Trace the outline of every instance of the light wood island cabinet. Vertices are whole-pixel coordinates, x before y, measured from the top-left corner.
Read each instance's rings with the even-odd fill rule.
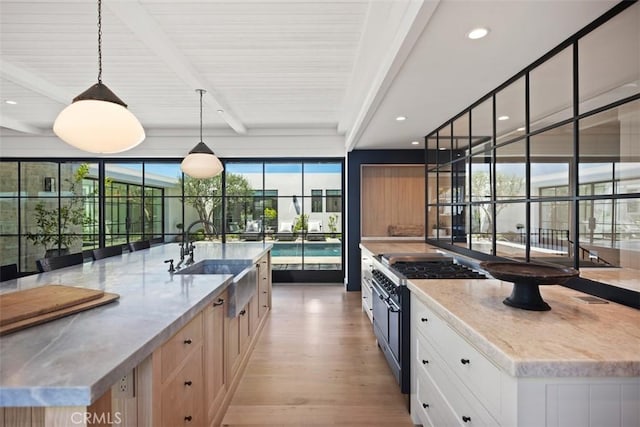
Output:
[[[215,426],[219,425],[241,377],[253,347],[271,306],[270,254],[258,260],[258,275],[256,281],[256,293],[234,318],[227,315],[227,291],[223,292],[201,312],[156,351],[136,369],[137,391],[137,411],[121,424],[128,426],[170,427],[181,426]]]

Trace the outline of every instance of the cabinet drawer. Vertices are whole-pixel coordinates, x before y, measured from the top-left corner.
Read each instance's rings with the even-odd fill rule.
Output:
[[[202,314],[198,314],[186,325],[162,346],[161,371],[161,381],[164,382],[171,373],[178,367],[188,354],[197,347],[202,345],[203,335]]]
[[[420,303],[415,306],[417,328],[419,334],[432,345],[435,350],[442,358],[451,370],[470,391],[495,415],[500,414],[501,376],[500,370],[462,337],[453,330],[441,319],[425,306]]]
[[[200,426],[205,424],[203,406],[204,402],[203,397],[204,387],[202,371],[202,348],[200,348],[188,358],[187,362],[172,380],[163,387],[162,396],[162,426]]]
[[[416,354],[415,369],[416,375],[430,379],[437,387],[453,412],[457,423],[466,427],[475,426],[481,426],[494,427],[499,425],[486,408],[486,396],[476,396],[471,393],[463,380],[452,374],[451,367],[425,338],[419,334],[414,342],[416,346]],[[444,423],[441,425],[450,425]]]
[[[450,407],[443,396],[430,378],[422,372],[417,373],[416,389],[417,403],[418,407],[417,409],[421,419],[426,420],[428,425],[435,427],[439,427],[443,426],[452,427],[462,425],[462,420],[457,418],[454,411]]]

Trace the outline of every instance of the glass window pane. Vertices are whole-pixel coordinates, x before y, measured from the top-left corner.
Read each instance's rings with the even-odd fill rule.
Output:
[[[526,203],[497,203],[496,208],[496,255],[519,260],[524,261],[526,256],[526,237],[527,231],[525,227],[526,207]]]
[[[453,122],[453,149],[456,151],[453,156],[455,158],[453,159],[465,156],[468,150],[470,145],[469,136],[469,114],[465,113],[460,117]]]
[[[580,113],[586,112],[621,99],[640,93],[640,4],[636,3],[598,28],[579,40],[579,83]]]
[[[472,153],[475,153],[489,149],[493,142],[493,98],[489,98],[471,110],[471,116],[472,123],[471,128],[471,148]]]
[[[499,200],[508,200],[526,198],[526,142],[523,140],[496,148],[496,198]]]
[[[448,124],[439,130],[438,135],[438,154],[437,163],[440,164],[448,163],[452,160],[452,156],[453,144],[451,130],[451,126],[452,125]]]
[[[522,134],[521,128],[525,127],[525,80],[524,77],[514,82],[496,94],[496,144],[515,138]]]
[[[471,207],[471,240],[470,245],[473,250],[488,254],[492,254],[493,213],[492,212],[492,205],[488,203],[472,204]]]
[[[452,224],[451,231],[453,243],[460,246],[465,247],[467,246],[467,220],[468,222],[467,207],[464,205],[454,205],[452,208]]]
[[[531,261],[538,261],[549,262],[569,266],[573,266],[573,258],[570,241],[575,241],[570,234],[570,201],[548,201],[550,202],[531,203],[531,249],[530,253]]]
[[[21,162],[21,178],[20,187],[21,195],[29,197],[57,197],[59,188],[58,164],[51,162]]]
[[[4,235],[9,234],[18,234],[18,198],[2,197],[0,200],[0,234]]]
[[[300,196],[303,190],[302,185],[302,163],[265,163],[265,189],[277,189],[280,196]]]
[[[569,118],[573,116],[573,90],[573,60],[573,47],[568,47],[531,71],[530,76],[530,131],[537,130]],[[524,124],[518,131],[525,133]]]
[[[491,200],[492,196],[491,192],[492,190],[491,182],[492,170],[491,166],[492,158],[491,152],[486,152],[473,155],[471,162],[471,197],[473,202],[484,201]]]
[[[556,197],[571,194],[569,186],[570,180],[570,165],[574,162],[573,147],[573,124],[568,124],[531,137],[530,142],[531,170],[531,198],[546,197]]]
[[[18,188],[18,162],[2,162],[0,168],[0,197],[17,196]]]
[[[438,221],[437,228],[434,232],[434,234],[437,234],[437,239],[446,243],[451,243],[452,217],[452,205],[440,205],[438,212]]]

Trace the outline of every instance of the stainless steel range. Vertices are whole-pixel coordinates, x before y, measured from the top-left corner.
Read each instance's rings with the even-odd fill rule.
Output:
[[[407,285],[407,279],[448,279],[471,278],[486,278],[482,274],[475,271],[471,268],[456,261],[453,257],[438,253],[418,254],[394,254],[381,254],[373,258],[372,287],[374,330],[379,346],[383,352],[392,371],[403,393],[410,393],[410,297]]]

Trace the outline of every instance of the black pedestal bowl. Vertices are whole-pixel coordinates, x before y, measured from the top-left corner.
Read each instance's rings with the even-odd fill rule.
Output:
[[[480,263],[480,267],[487,271],[496,279],[515,283],[511,295],[502,302],[506,305],[517,308],[536,311],[547,311],[552,309],[542,298],[539,291],[539,285],[548,285],[561,284],[579,275],[578,271],[572,268],[551,265],[545,264],[503,261],[486,261]]]

